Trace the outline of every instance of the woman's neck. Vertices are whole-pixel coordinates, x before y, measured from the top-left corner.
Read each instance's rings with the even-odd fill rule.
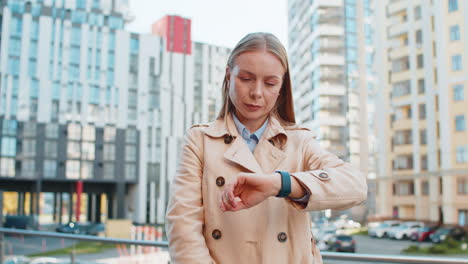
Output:
[[[239,121],[248,129],[250,133],[254,133],[255,132],[262,127],[262,126],[267,119],[268,117],[268,115],[266,116],[255,120],[249,119],[244,118],[243,116],[237,113],[234,113]]]

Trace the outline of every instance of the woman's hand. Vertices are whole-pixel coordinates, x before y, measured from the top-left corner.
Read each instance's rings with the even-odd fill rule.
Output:
[[[269,197],[277,195],[281,187],[281,175],[278,173],[268,174],[240,173],[236,181],[227,185],[221,194],[220,199],[220,208],[224,211],[236,211],[252,207],[260,203]]]

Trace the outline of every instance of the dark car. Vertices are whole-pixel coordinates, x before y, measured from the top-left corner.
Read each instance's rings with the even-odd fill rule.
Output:
[[[464,229],[461,227],[456,226],[458,227],[444,227],[439,229],[434,233],[432,234],[431,238],[432,242],[437,243],[443,242],[445,240],[450,237],[451,238],[455,240],[460,240],[464,237],[466,233]]]
[[[3,227],[7,228],[26,229],[36,229],[38,224],[37,222],[37,218],[33,216],[19,215],[7,215],[5,218],[5,223],[4,221]]]
[[[427,241],[431,241],[430,236],[431,235],[437,231],[438,227],[437,226],[434,226],[430,227],[422,227],[415,231],[410,235],[411,240],[416,241],[422,242]]]
[[[355,253],[356,245],[356,243],[352,236],[348,235],[338,235],[334,237],[328,242],[329,249],[328,247],[329,252],[330,251],[343,252],[350,252]]]
[[[102,223],[86,223],[74,222],[70,222],[66,224],[58,227],[56,229],[57,232],[66,233],[76,234],[91,235],[97,235],[100,233],[104,232],[105,228],[104,224]]]

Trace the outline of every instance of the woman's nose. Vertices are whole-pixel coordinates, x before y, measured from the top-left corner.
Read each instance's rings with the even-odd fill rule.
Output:
[[[250,90],[250,93],[253,98],[257,98],[262,96],[263,83],[261,82],[255,82],[252,86]]]

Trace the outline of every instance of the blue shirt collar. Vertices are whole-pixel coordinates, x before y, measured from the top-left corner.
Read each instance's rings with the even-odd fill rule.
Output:
[[[250,132],[238,119],[234,113],[232,113],[232,116],[237,129],[239,133],[243,138],[245,140],[255,139],[257,143],[258,143],[267,126],[269,120],[267,117],[267,119],[264,123],[258,130],[253,133],[250,133]]]

